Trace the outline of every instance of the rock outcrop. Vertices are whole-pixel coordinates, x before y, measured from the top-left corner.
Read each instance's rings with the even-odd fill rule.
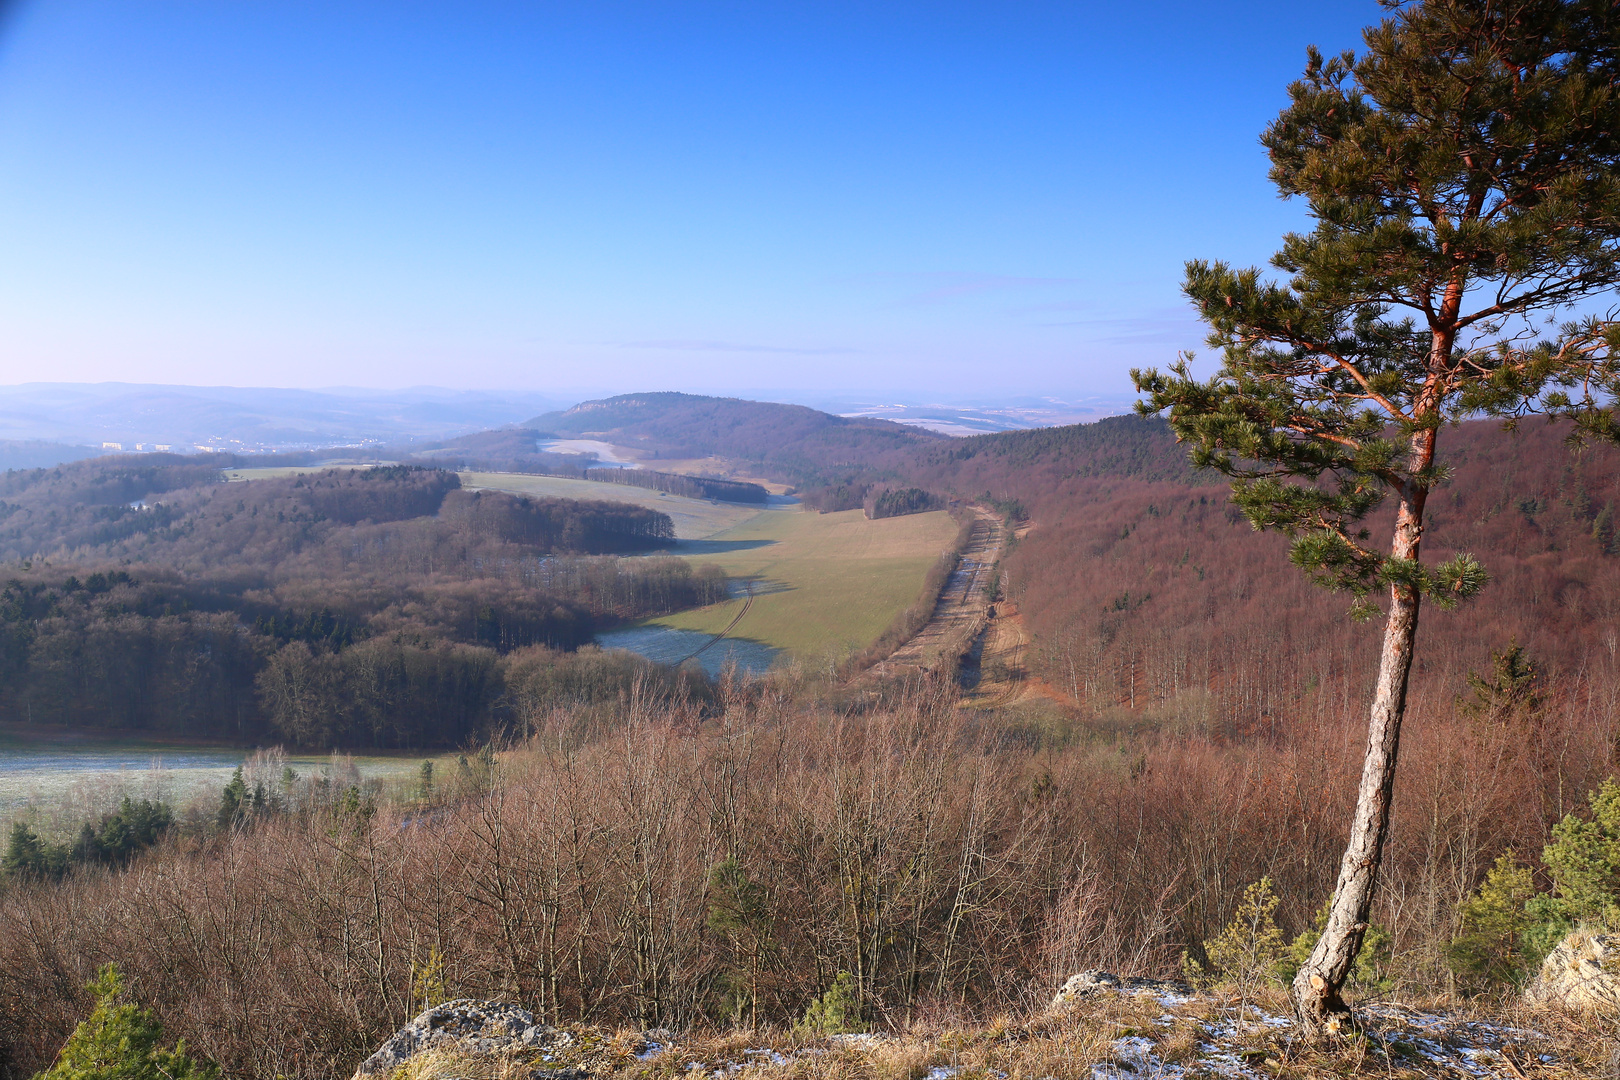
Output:
[[[1158,980],[1118,976],[1106,971],[1093,969],[1081,972],[1070,977],[1059,990],[1050,1003],[1049,1009],[1057,1009],[1108,991],[1162,995],[1189,996],[1194,992],[1191,986],[1178,980]]]
[[[1578,931],[1570,935],[1548,955],[1536,977],[1525,990],[1525,1000],[1539,1004],[1552,1004],[1579,1010],[1620,1010],[1620,936]]]
[[[498,1058],[565,1047],[573,1041],[570,1034],[535,1021],[532,1014],[510,1003],[458,999],[428,1009],[394,1034],[356,1069],[353,1080],[386,1075],[424,1051],[435,1050]],[[586,1072],[569,1069],[536,1069],[536,1076],[561,1080],[586,1080]]]

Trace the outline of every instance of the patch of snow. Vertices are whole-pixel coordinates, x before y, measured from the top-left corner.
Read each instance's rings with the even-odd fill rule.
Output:
[[[1182,1076],[1182,1071],[1173,1067],[1167,1068],[1153,1053],[1156,1044],[1152,1040],[1139,1036],[1128,1036],[1116,1040],[1112,1045],[1113,1061],[1092,1065],[1092,1080],[1116,1080],[1127,1077],[1159,1077],[1168,1078]]]
[[[872,1045],[882,1041],[882,1036],[874,1033],[866,1032],[838,1034],[827,1036],[826,1041],[838,1045]]]

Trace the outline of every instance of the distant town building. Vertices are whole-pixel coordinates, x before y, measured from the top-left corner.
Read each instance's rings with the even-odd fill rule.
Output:
[[[159,452],[170,452],[172,449],[172,444],[154,444],[153,449]]]
[[[117,442],[104,441],[101,445],[102,450],[122,451],[123,448],[121,443]]]

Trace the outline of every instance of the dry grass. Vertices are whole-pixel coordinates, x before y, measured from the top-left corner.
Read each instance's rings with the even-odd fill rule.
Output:
[[[1256,1004],[1212,994],[1188,1002],[1145,995],[1105,994],[1019,1024],[1005,1021],[979,1026],[919,1025],[898,1034],[811,1039],[782,1032],[689,1034],[644,1059],[631,1055],[610,1075],[637,1080],[664,1080],[692,1076],[763,1080],[1100,1080],[1106,1078],[1276,1077],[1280,1080],[1380,1077],[1390,1080],[1470,1076],[1555,1080],[1607,1077],[1615,1033],[1613,1022],[1517,1007],[1489,1010],[1454,1008],[1442,1012],[1391,1005],[1370,1006],[1364,1032],[1311,1044],[1298,1037],[1291,1024],[1281,1023],[1288,1004],[1281,991],[1267,991]],[[506,1074],[464,1072],[472,1080],[507,1080]],[[440,1080],[436,1074],[408,1080]]]

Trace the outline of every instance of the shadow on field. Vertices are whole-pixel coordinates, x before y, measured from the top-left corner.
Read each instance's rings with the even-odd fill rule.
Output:
[[[761,578],[733,578],[733,596],[741,595],[744,589],[755,597],[794,591],[796,587],[785,582]],[[738,583],[742,584],[742,589],[738,589]]]
[[[777,544],[776,540],[763,539],[757,540],[722,541],[708,540],[681,540],[671,548],[678,553],[691,555],[712,554],[754,549]]]

